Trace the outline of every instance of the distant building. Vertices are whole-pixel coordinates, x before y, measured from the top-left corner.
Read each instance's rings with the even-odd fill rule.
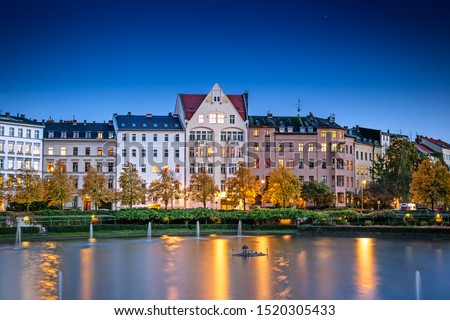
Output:
[[[176,103],[175,111],[180,117],[186,129],[186,183],[188,187],[191,182],[191,178],[194,173],[204,171],[211,175],[222,192],[218,198],[209,205],[215,208],[219,208],[226,205],[224,201],[225,193],[225,183],[228,178],[233,177],[239,162],[246,160],[247,124],[248,95],[245,93],[241,95],[227,95],[217,82],[208,94],[178,94]],[[200,206],[200,204],[190,203],[189,206]]]
[[[265,116],[249,116],[249,138],[248,159],[250,166],[260,181],[264,181],[263,186],[266,190],[270,181],[269,171],[274,168],[289,168],[302,181],[316,181],[321,182],[329,186],[335,197],[335,206],[344,207],[352,203],[355,189],[354,180],[354,140],[345,136],[345,129],[336,123],[334,114],[327,118],[318,118],[311,113],[306,116],[276,116],[269,113]]]
[[[113,119],[114,129],[117,136],[117,166],[116,183],[119,189],[118,179],[123,168],[130,162],[136,168],[139,174],[148,188],[151,182],[159,178],[158,173],[160,169],[173,170],[178,178],[181,189],[185,184],[185,132],[183,123],[179,115],[170,113],[169,115],[163,116],[149,114],[143,115],[132,115],[130,112],[125,115],[114,114]],[[180,207],[185,205],[180,199],[174,199],[173,207]],[[146,203],[141,204],[141,206],[146,206],[153,203],[157,203],[158,199],[148,199]]]
[[[43,177],[46,178],[50,176],[55,167],[57,161],[61,162],[63,170],[75,178],[75,186],[80,191],[83,187],[84,178],[91,166],[99,172],[105,173],[108,183],[108,188],[112,189],[116,189],[116,162],[115,151],[116,137],[112,123],[80,122],[80,123],[75,120],[55,122],[51,120],[45,123],[44,137],[43,168]],[[81,208],[84,210],[90,210],[94,208],[89,197],[83,197],[74,193],[72,202],[65,205],[66,208]],[[104,204],[103,208],[111,208],[111,204]]]
[[[446,165],[450,167],[450,144],[440,139],[435,139],[430,137],[418,135],[416,138],[416,143],[423,146],[428,147],[426,148],[431,149],[434,153],[438,154],[442,154],[442,157]]]
[[[351,129],[347,129],[347,135],[355,139],[355,172],[356,186],[357,193],[369,183],[373,180],[372,169],[375,161],[376,161],[382,156],[382,147],[380,141],[382,137],[380,130],[362,128],[357,125]]]
[[[20,114],[13,116],[8,112],[4,114],[0,114],[0,186],[7,187],[12,187],[17,170],[22,168],[33,169],[41,176],[42,168],[42,139],[44,126],[36,120],[27,119],[24,114]],[[7,208],[7,203],[0,201],[0,210],[3,211]]]

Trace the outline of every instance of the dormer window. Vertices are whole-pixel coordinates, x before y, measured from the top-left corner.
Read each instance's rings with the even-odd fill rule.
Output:
[[[85,138],[90,139],[91,137],[91,132],[90,131],[86,131],[85,136]]]
[[[289,133],[292,133],[293,131],[293,127],[289,126],[287,129]]]
[[[285,127],[280,127],[279,130],[280,133],[284,133],[285,131]]]
[[[79,138],[79,132],[78,131],[74,131],[73,134],[73,138],[75,139]]]
[[[62,131],[61,134],[61,138],[67,138],[67,131]]]
[[[53,131],[49,131],[48,134],[48,138],[54,138],[54,132]]]

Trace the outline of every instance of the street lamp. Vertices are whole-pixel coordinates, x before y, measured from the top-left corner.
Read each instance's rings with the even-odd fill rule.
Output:
[[[261,206],[264,207],[263,197],[264,193],[265,181],[263,178],[261,181],[262,190],[261,195]]]
[[[366,182],[367,181],[363,179],[361,185],[361,214],[363,214],[364,206],[364,189]]]

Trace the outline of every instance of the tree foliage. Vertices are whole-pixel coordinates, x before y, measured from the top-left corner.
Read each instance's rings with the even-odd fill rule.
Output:
[[[151,196],[153,196],[160,200],[164,203],[165,209],[167,209],[169,202],[175,198],[180,197],[180,184],[175,172],[172,170],[167,170],[163,168],[158,171],[158,180],[153,181],[151,185],[150,192]]]
[[[368,207],[373,208],[378,208],[378,201],[380,201],[380,208],[390,208],[393,201],[393,197],[383,185],[377,182],[370,182],[364,189],[364,202],[367,203]]]
[[[119,180],[119,186],[121,190],[118,194],[121,203],[131,208],[134,204],[145,203],[147,190],[144,182],[139,175],[137,170],[134,165],[128,162],[122,171]]]
[[[51,172],[51,176],[45,183],[45,195],[50,205],[59,205],[62,210],[64,207],[65,203],[72,201],[74,196],[78,192],[74,185],[74,177],[70,175],[64,170],[65,166],[63,165],[61,161],[57,161],[54,168]]]
[[[330,189],[326,184],[315,181],[311,181],[303,184],[301,194],[303,199],[313,203],[315,207],[322,205],[329,205],[332,199]]]
[[[79,193],[81,197],[82,196],[87,196],[91,199],[91,203],[94,205],[94,209],[97,210],[100,205],[104,202],[108,202],[112,200],[112,192],[108,189],[107,185],[108,181],[104,173],[98,172],[95,168],[91,166],[83,180],[83,186]]]
[[[267,190],[264,194],[263,199],[264,202],[269,202],[275,205],[278,205],[284,208],[289,205],[293,205],[299,203],[301,200],[301,191],[302,189],[300,181],[290,170],[285,168],[279,169],[272,169],[269,174],[269,185]]]
[[[392,195],[406,202],[409,201],[409,187],[412,179],[412,175],[419,163],[419,156],[418,151],[413,142],[403,139],[395,139],[387,150],[385,160],[384,158],[386,168],[381,177],[380,183],[385,186]]]
[[[235,177],[229,178],[226,182],[226,195],[228,202],[234,206],[241,206],[245,210],[247,204],[252,205],[255,201],[256,196],[261,193],[261,187],[259,182],[256,178],[255,174],[241,161],[238,168],[235,173]]]
[[[438,201],[439,202],[447,203],[450,196],[450,174],[445,166],[440,161],[434,162],[428,159],[427,159],[419,163],[418,170],[412,174],[411,192],[415,200],[424,204],[430,204],[433,210]]]
[[[202,203],[205,209],[208,201],[213,201],[216,196],[220,191],[220,190],[215,184],[213,177],[203,171],[193,174],[191,178],[192,182],[190,186],[191,200]]]
[[[13,192],[13,201],[26,206],[26,211],[28,212],[31,204],[34,202],[42,201],[44,196],[44,192],[43,183],[37,171],[33,169],[27,169],[23,168],[19,169],[17,174],[15,177],[15,184]]]

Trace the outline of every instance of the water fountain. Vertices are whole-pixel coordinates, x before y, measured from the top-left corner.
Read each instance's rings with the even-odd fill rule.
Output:
[[[88,238],[92,240],[94,238],[93,235],[93,224],[90,224],[90,238]]]
[[[63,276],[62,271],[59,271],[58,274],[58,299],[61,300],[62,300],[63,283]]]
[[[242,236],[242,222],[240,219],[238,223],[237,236],[240,237]]]
[[[416,274],[416,299],[419,300],[421,299],[421,278],[420,273],[417,269]]]
[[[17,226],[16,237],[15,243],[15,247],[16,249],[20,249],[21,247],[21,227],[19,226]]]
[[[199,239],[200,239],[200,225],[199,221],[197,221],[196,226],[196,238]]]
[[[152,236],[152,224],[150,221],[148,224],[147,239],[150,240],[151,240]]]

